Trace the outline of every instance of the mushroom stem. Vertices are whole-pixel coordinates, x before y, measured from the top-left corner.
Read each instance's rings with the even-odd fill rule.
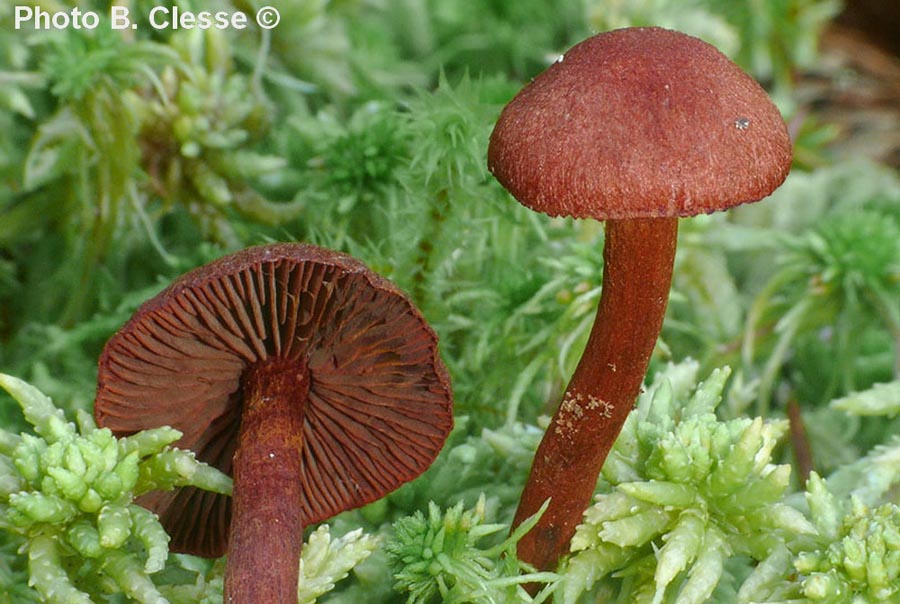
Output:
[[[250,366],[243,378],[243,406],[239,436],[233,464],[233,507],[224,590],[226,604],[281,604],[296,603],[303,528],[301,486],[301,461],[303,416],[309,388],[309,375],[305,365],[294,360],[272,359]]]
[[[596,318],[584,352],[565,392],[562,400],[539,446],[513,524],[515,528],[536,511],[550,497],[550,504],[535,527],[518,543],[518,557],[542,570],[554,570],[560,557],[569,551],[569,543],[592,497],[601,468],[639,393],[661,328],[668,300],[677,238],[677,218],[607,220],[602,291]]]

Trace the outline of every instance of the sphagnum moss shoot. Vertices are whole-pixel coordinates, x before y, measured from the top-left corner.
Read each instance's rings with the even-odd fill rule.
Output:
[[[640,580],[623,583],[621,588],[646,595],[653,604],[672,601],[682,604],[701,604],[711,596],[731,558],[741,557],[764,561],[770,552],[798,537],[814,534],[816,529],[802,513],[783,502],[789,488],[790,466],[775,464],[771,453],[786,430],[786,422],[741,418],[722,422],[715,413],[731,370],[715,370],[704,382],[694,386],[698,364],[689,363],[658,373],[652,386],[640,397],[612,451],[603,472],[604,484],[572,540],[572,555],[565,566],[564,602],[573,603],[601,577],[629,576],[652,555],[657,559],[654,573],[639,573]]]
[[[24,539],[23,549],[29,558],[30,584],[48,603],[91,602],[91,594],[123,593],[141,603],[167,602],[149,577],[163,568],[167,560],[169,538],[154,514],[132,502],[134,497],[162,485],[192,485],[224,493],[230,492],[231,479],[196,460],[193,453],[169,448],[182,434],[170,428],[159,428],[116,439],[108,429],[98,429],[89,416],[80,413],[77,426],[67,421],[47,397],[23,381],[0,373],[0,385],[16,399],[37,435],[5,435],[2,456],[5,516],[2,522],[4,530]]]

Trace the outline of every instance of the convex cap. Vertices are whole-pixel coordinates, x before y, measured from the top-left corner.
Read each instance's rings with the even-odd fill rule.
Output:
[[[169,425],[184,433],[177,446],[193,450],[200,459],[230,474],[240,421],[242,401],[241,379],[247,368],[274,358],[304,360],[311,377],[302,434],[303,518],[307,525],[375,500],[419,474],[434,460],[453,424],[449,376],[438,354],[435,334],[412,303],[394,285],[349,256],[305,244],[276,244],[247,249],[189,272],[143,306],[107,344],[100,359],[95,414],[98,424],[122,436],[150,427]],[[172,550],[218,557],[225,552],[230,515],[231,498],[191,488],[152,493],[141,501],[157,513],[172,538]]]
[[[761,86],[712,45],[682,33],[654,27],[622,29],[599,34],[576,45],[528,85],[504,109],[492,133],[487,164],[494,175],[523,205],[551,215],[611,219],[688,216],[722,210],[767,196],[785,180],[791,164],[791,142],[782,117]]]

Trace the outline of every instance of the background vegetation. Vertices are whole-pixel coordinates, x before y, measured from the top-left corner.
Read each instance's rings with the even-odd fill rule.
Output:
[[[817,474],[830,477],[804,497],[799,473],[780,472],[757,506],[783,515],[765,521],[785,533],[778,543],[760,544],[747,529],[740,548],[720,556],[724,580],[692,579],[699,545],[665,576],[657,574],[653,552],[673,534],[712,535],[742,511],[724,506],[699,530],[673,520],[651,535],[615,542],[614,530],[581,540],[582,551],[558,575],[530,577],[570,601],[704,602],[775,601],[844,602],[831,587],[805,587],[797,577],[859,578],[823,553],[877,510],[879,526],[896,525],[896,488],[900,378],[900,178],[885,162],[840,151],[852,132],[816,113],[823,99],[808,98],[809,78],[845,85],[850,71],[828,70],[818,43],[841,7],[837,0],[515,0],[300,0],[278,4],[282,22],[271,31],[157,30],[14,30],[12,1],[0,5],[0,372],[21,378],[52,398],[69,417],[91,408],[99,350],[136,307],[184,271],[228,252],[267,241],[308,241],[353,254],[408,292],[440,335],[442,355],[452,374],[458,426],[440,459],[426,475],[381,502],[336,519],[330,530],[346,541],[316,533],[323,577],[336,579],[367,558],[325,601],[416,602],[527,601],[507,528],[540,433],[541,416],[551,412],[584,344],[600,290],[602,224],[540,216],[520,206],[488,175],[485,164],[488,135],[501,108],[526,81],[591,32],[629,25],[662,25],[697,35],[715,44],[766,85],[788,120],[796,145],[794,171],[772,198],[737,211],[682,221],[671,304],[648,382],[657,374],[682,385],[643,425],[677,436],[698,381],[726,364],[732,370],[691,430],[729,434],[728,446],[703,453],[722,463],[756,415],[766,422],[754,445],[763,466],[743,468],[754,481],[793,461],[792,440],[783,420],[794,403],[807,429],[793,444],[809,444]],[[153,580],[168,584],[167,601],[221,598],[215,566],[180,556]],[[0,602],[36,598],[19,547],[39,534],[10,528],[0,555]],[[650,494],[619,483],[674,478],[654,466],[648,449],[646,459],[628,458],[632,473],[605,475],[600,494],[658,503],[672,494]],[[0,394],[0,421],[10,435],[34,429],[12,397]],[[184,10],[242,10],[252,14],[263,1],[176,1]],[[132,601],[136,596],[99,581],[78,585],[98,601]],[[37,2],[44,10],[110,10],[107,1]],[[897,581],[900,541],[879,546],[893,586]],[[881,601],[886,592],[861,579],[843,591]],[[131,14],[146,15],[155,2],[130,0]],[[809,510],[853,519],[829,524]],[[445,547],[441,564],[420,559]],[[198,591],[175,590],[177,582],[190,582]],[[602,566],[586,550],[610,557]],[[14,445],[0,449],[13,461]]]

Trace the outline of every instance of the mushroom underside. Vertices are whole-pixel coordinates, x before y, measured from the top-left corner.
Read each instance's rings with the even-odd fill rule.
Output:
[[[318,247],[296,246],[275,250],[268,261],[223,260],[230,272],[223,274],[214,264],[187,275],[147,305],[108,343],[101,360],[95,414],[99,424],[121,435],[158,425],[170,425],[184,433],[177,446],[193,450],[199,459],[231,474],[243,406],[242,379],[270,363],[295,363],[309,368],[309,391],[302,422],[300,517],[309,524],[372,501],[414,477],[435,458],[452,424],[447,374],[437,355],[434,334],[408,300],[394,286],[343,257],[322,261]],[[168,492],[148,492],[138,501],[157,513],[172,537],[172,550],[217,557],[225,552],[231,512],[231,499],[189,487]]]

